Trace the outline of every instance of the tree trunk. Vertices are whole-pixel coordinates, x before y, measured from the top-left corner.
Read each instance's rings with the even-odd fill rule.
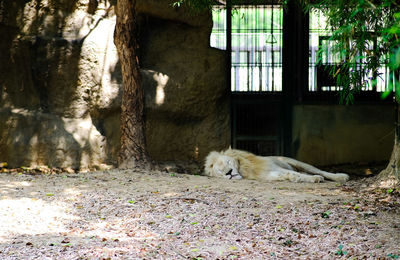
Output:
[[[392,153],[391,158],[388,165],[384,170],[379,173],[378,178],[378,186],[387,187],[394,187],[399,185],[400,183],[399,179],[400,163],[400,145],[396,140]]]
[[[116,45],[121,65],[123,82],[123,91],[121,109],[121,146],[118,161],[119,167],[135,167],[147,165],[149,161],[147,156],[146,147],[144,125],[144,117],[143,113],[144,107],[144,95],[141,83],[141,79],[139,67],[138,50],[138,30],[137,19],[135,11],[136,0],[118,0],[116,7],[116,26],[114,34],[114,41]]]
[[[395,127],[395,136],[394,145],[391,157],[388,166],[383,171],[379,173],[378,178],[378,186],[392,187],[400,185],[400,126],[399,124],[400,112],[398,103],[396,101],[396,109],[395,114],[396,112]]]

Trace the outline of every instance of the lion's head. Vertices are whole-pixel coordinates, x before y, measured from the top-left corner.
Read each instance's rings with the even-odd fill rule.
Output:
[[[213,151],[206,157],[205,166],[205,172],[207,176],[221,177],[231,179],[242,179],[239,170],[239,165],[238,161],[234,158],[223,154],[218,152]]]

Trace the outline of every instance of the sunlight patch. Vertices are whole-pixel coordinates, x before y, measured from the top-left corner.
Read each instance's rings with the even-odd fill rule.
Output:
[[[8,198],[0,200],[0,208],[2,209],[0,212],[0,242],[4,242],[16,236],[25,235],[35,235],[64,232],[67,231],[64,225],[66,220],[75,220],[77,217],[70,215],[65,212],[66,207],[61,207],[44,201],[40,199],[29,198],[13,199],[6,199]]]
[[[169,76],[161,73],[158,73],[153,75],[153,79],[157,82],[156,94],[155,101],[156,105],[160,105],[159,106],[163,104],[165,100],[165,92],[164,90],[166,85],[167,85],[169,78]]]

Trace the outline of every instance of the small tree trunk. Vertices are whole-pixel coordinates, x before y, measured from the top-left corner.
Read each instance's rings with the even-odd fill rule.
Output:
[[[123,89],[121,109],[121,146],[118,161],[119,167],[136,167],[142,165],[147,165],[149,161],[146,150],[143,109],[144,111],[144,96],[141,84],[138,55],[137,51],[138,49],[138,31],[137,20],[135,10],[136,0],[118,0],[116,7],[116,14],[117,18],[114,36],[114,41],[116,45],[121,65],[123,82]]]
[[[387,167],[379,173],[378,178],[378,184],[379,186],[390,187],[398,186],[400,183],[399,179],[400,163],[400,145],[396,140],[394,146],[392,153],[391,158]]]
[[[400,112],[398,103],[396,101],[396,109],[395,114],[396,112],[395,129],[395,136],[394,145],[391,157],[388,166],[384,170],[379,173],[378,178],[378,185],[383,186],[398,186],[400,183],[400,126],[399,124]]]

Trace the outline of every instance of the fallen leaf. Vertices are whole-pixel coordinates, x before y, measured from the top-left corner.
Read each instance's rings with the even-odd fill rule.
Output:
[[[66,244],[66,243],[70,243],[70,242],[69,238],[65,238],[65,239],[61,241],[61,243]]]
[[[0,168],[7,167],[8,166],[7,162],[0,162]]]

